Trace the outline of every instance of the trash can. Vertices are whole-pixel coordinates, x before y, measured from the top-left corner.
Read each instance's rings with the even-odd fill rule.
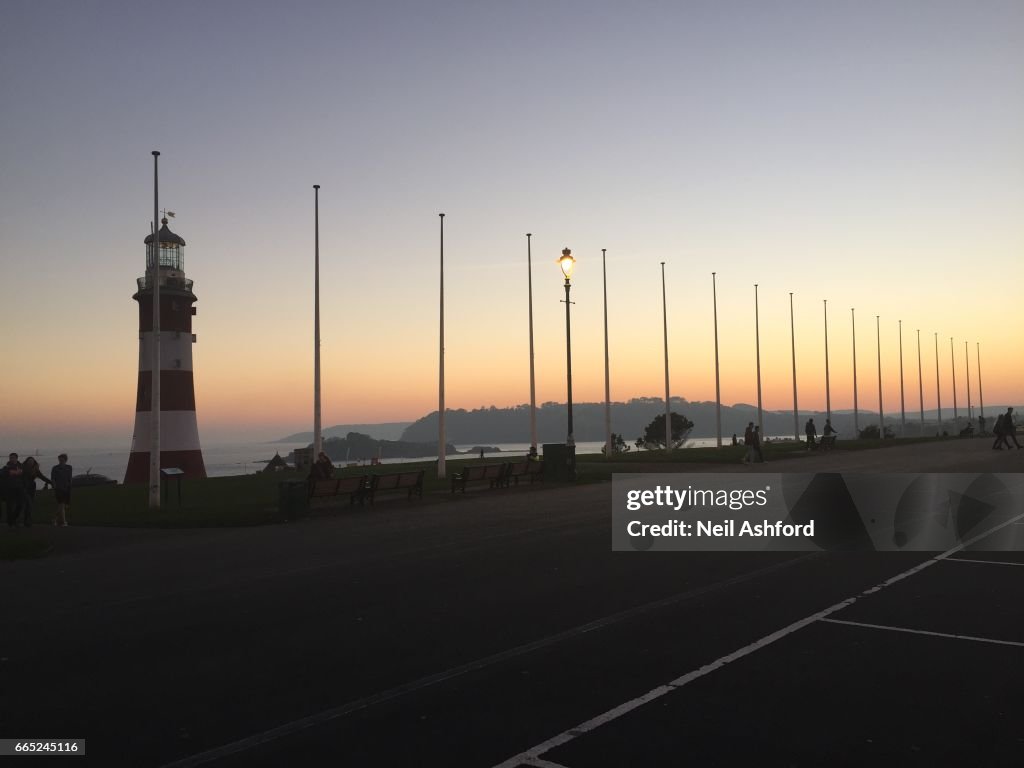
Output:
[[[545,477],[558,482],[570,482],[575,480],[575,446],[570,446],[566,444],[543,444],[542,451],[544,466]]]
[[[279,483],[279,510],[284,520],[293,520],[308,514],[309,510],[308,485],[303,481],[288,481]]]

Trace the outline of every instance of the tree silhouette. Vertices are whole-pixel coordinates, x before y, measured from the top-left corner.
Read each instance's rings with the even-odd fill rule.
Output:
[[[641,440],[645,447],[666,447],[665,415],[661,414],[645,427],[643,436],[638,439],[638,444]],[[672,412],[671,416],[672,434],[672,448],[677,448],[681,446],[694,426],[694,423],[682,415]]]

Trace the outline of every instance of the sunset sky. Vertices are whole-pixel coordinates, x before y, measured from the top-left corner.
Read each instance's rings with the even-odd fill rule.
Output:
[[[1024,4],[1018,0],[602,2],[66,2],[6,0],[0,34],[0,235],[5,372],[0,379],[0,450],[56,444],[131,444],[138,360],[137,307],[132,299],[152,215],[152,149],[161,150],[161,205],[178,213],[170,227],[186,240],[185,267],[197,294],[195,377],[200,434],[205,442],[271,438],[312,427],[313,184],[321,184],[324,424],[413,420],[437,408],[438,212],[446,212],[447,402],[450,409],[529,402],[526,232],[532,232],[538,402],[565,400],[565,343],[559,251],[568,245],[578,260],[573,290],[574,400],[603,400],[601,247],[607,250],[613,400],[663,394],[660,262],[666,261],[672,394],[694,400],[714,400],[711,272],[717,270],[723,403],[756,402],[753,283],[759,286],[765,407],[791,408],[789,292],[794,291],[800,407],[824,408],[823,299],[828,299],[833,410],[852,406],[850,307],[856,307],[860,404],[877,408],[875,315],[882,318],[882,368],[886,411],[899,411],[898,320],[903,319],[907,409],[917,409],[916,333],[921,330],[926,408],[935,407],[934,332],[938,332],[944,407],[951,407],[950,338],[954,336],[959,404],[967,404],[964,341],[969,341],[973,402],[977,404],[976,342],[980,341],[985,403],[1022,403],[1024,322]]]

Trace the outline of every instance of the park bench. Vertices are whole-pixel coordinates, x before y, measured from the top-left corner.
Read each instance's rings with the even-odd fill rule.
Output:
[[[410,501],[415,493],[418,498],[422,498],[423,488],[423,482],[425,471],[421,469],[417,471],[403,472],[387,474],[379,474],[370,476],[367,491],[371,506],[374,502],[376,494],[391,491],[406,491],[407,497]]]
[[[507,488],[513,480],[517,486],[521,478],[528,478],[531,484],[536,480],[543,480],[543,461],[532,461],[527,459],[519,462],[509,463],[508,467],[505,474],[503,485]]]
[[[457,489],[461,489],[464,494],[468,482],[487,481],[491,488],[499,487],[503,484],[508,463],[496,464],[474,465],[465,467],[462,472],[453,475],[451,492],[455,493]]]
[[[357,476],[346,476],[335,478],[320,479],[310,480],[308,486],[308,497],[310,501],[315,499],[332,498],[348,495],[350,506],[357,501],[362,505],[367,488],[368,476],[363,475]]]

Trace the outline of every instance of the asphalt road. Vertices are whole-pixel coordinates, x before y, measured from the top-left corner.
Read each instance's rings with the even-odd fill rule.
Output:
[[[473,493],[451,502],[419,505],[401,501],[279,526],[208,531],[58,529],[62,547],[42,561],[0,564],[0,737],[86,739],[93,764],[143,766],[409,765],[452,766],[905,765],[1019,765],[1024,763],[1024,560],[1019,553],[958,552],[938,559],[927,553],[611,553],[610,488],[604,485]],[[959,457],[966,471],[1019,471],[1023,454],[995,453],[983,446]],[[912,450],[918,469],[950,470],[944,451]],[[907,466],[906,447],[885,450],[887,466]],[[796,471],[816,471],[815,458],[792,462]]]

